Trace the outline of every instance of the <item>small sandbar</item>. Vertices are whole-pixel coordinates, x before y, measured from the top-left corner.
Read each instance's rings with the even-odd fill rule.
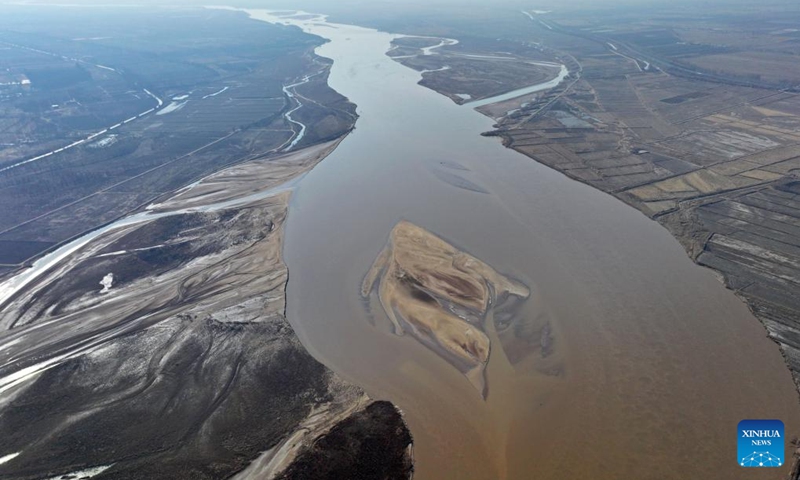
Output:
[[[485,398],[488,393],[485,370],[491,349],[491,341],[485,330],[487,314],[510,301],[517,304],[531,294],[528,287],[499,273],[482,261],[457,249],[432,233],[407,221],[401,221],[392,230],[388,244],[373,265],[362,284],[362,296],[368,298],[375,289],[382,307],[393,324],[395,335],[409,334],[461,371]]]

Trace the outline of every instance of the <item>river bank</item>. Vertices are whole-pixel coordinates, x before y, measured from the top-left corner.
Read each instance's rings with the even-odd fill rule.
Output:
[[[341,379],[308,355],[285,318],[285,288],[289,273],[280,257],[292,183],[333,151],[339,140],[287,154],[256,160],[218,172],[186,188],[143,213],[96,232],[32,268],[25,280],[7,285],[0,322],[7,333],[0,337],[0,429],[5,439],[0,478],[27,479],[76,474],[110,478],[224,478],[244,469],[241,478],[302,478],[307,465],[320,454],[334,460],[327,464],[333,476],[379,475],[408,479],[412,468],[410,437],[399,411],[387,402],[374,402],[361,389]],[[380,454],[365,455],[377,440],[384,444]],[[72,448],[77,441],[88,449]]]
[[[403,409],[415,439],[415,478],[577,478],[583,475],[605,478],[709,478],[738,475],[738,467],[729,459],[730,433],[741,418],[765,416],[782,418],[797,429],[798,411],[793,386],[777,348],[762,336],[747,309],[708,272],[696,267],[667,232],[615,199],[566,178],[480,135],[491,128],[493,121],[417,85],[422,76],[385,56],[398,36],[328,21],[309,14],[276,16],[264,11],[247,11],[256,19],[294,25],[330,40],[316,52],[333,60],[329,84],[357,105],[358,128],[321,164],[300,181],[292,202],[284,254],[292,274],[287,292],[287,317],[311,353],[342,376],[364,387],[372,397],[390,399]],[[530,288],[531,294],[512,318],[512,336],[498,330],[495,318],[488,321],[486,333],[493,346],[485,369],[488,389],[485,400],[467,376],[412,335],[398,336],[375,296],[366,306],[359,287],[394,230],[404,219]],[[547,338],[548,355],[542,356],[542,338]],[[742,358],[740,351],[754,352],[751,359]],[[646,466],[665,465],[656,473]]]

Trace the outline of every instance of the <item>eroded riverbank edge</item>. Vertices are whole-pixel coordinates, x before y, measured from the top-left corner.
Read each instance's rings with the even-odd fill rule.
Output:
[[[286,318],[286,290],[289,272],[282,258],[284,228],[294,183],[331,153],[353,128],[355,106],[345,100],[352,108],[351,125],[332,140],[317,137],[311,146],[279,156],[274,151],[211,174],[138,212],[74,240],[74,249],[40,258],[37,273],[2,297],[0,349],[0,428],[6,441],[0,456],[0,478],[59,478],[70,475],[110,478],[264,478],[299,479],[313,475],[332,478],[410,478],[413,470],[412,438],[399,409],[387,401],[372,401],[361,388],[343,380],[308,354]]]
[[[342,139],[273,158],[265,158],[218,172],[150,209],[150,218],[108,229],[50,267],[20,289],[4,307],[0,321],[8,332],[0,341],[0,429],[6,439],[0,478],[41,478],[90,472],[98,478],[224,478],[244,469],[237,478],[306,478],[309,468],[343,478],[374,475],[384,478],[410,478],[412,467],[411,436],[398,409],[387,402],[371,400],[360,388],[346,382],[315,360],[302,345],[285,317],[288,270],[282,260],[283,234],[291,192],[280,187],[321,162]]]
[[[773,291],[772,296],[763,292],[752,293],[745,290],[763,278],[757,274],[759,258],[777,262],[785,252],[772,250],[770,245],[729,245],[730,252],[724,250],[724,238],[728,232],[719,225],[709,225],[700,218],[697,207],[734,200],[740,194],[756,193],[761,189],[783,190],[788,194],[800,195],[800,184],[796,180],[796,175],[787,174],[774,182],[768,182],[748,188],[717,191],[681,202],[671,208],[654,209],[653,202],[646,202],[610,181],[606,183],[600,178],[577,174],[569,168],[559,168],[559,163],[538,157],[517,143],[516,135],[523,135],[518,131],[525,121],[530,122],[561,108],[571,111],[576,109],[574,102],[561,104],[562,100],[582,78],[583,66],[572,56],[540,46],[540,51],[556,58],[568,72],[553,81],[530,86],[532,90],[542,93],[530,94],[522,91],[516,96],[518,85],[505,85],[507,92],[476,102],[456,101],[497,122],[493,129],[482,133],[488,137],[499,137],[504,147],[511,149],[574,180],[609,194],[663,226],[680,244],[695,264],[708,268],[745,304],[766,330],[769,338],[779,344],[781,353],[792,375],[795,384],[800,394],[800,325],[797,321],[800,316],[800,303],[793,297],[786,279],[796,281],[800,276],[796,262],[786,261],[786,272],[773,276],[780,280],[764,288]],[[416,69],[408,60],[418,58],[417,54],[397,56],[389,54],[393,60],[409,68]],[[449,98],[454,97],[447,88],[437,87],[420,82],[421,85]],[[749,254],[754,258],[731,259],[738,254]],[[527,117],[523,122],[519,121],[521,109]],[[643,155],[651,152],[634,149],[634,153]],[[452,44],[459,44],[459,39],[444,39]],[[584,118],[591,118],[590,112],[581,112]],[[426,38],[432,41],[437,37],[411,37],[413,39]],[[574,128],[588,128],[587,123]],[[726,206],[729,210],[735,209],[736,205]],[[747,247],[756,247],[754,251],[747,251]],[[714,242],[715,235],[723,239]],[[440,74],[444,77],[450,73],[445,71]]]
[[[660,477],[683,478],[689,472],[701,479],[723,472],[736,477],[727,453],[728,429],[742,418],[782,418],[796,426],[796,393],[774,345],[763,337],[746,308],[707,271],[695,268],[670,235],[615,199],[583,186],[480,137],[492,123],[417,84],[420,75],[385,57],[394,35],[351,25],[335,24],[333,28],[306,15],[291,22],[330,40],[318,52],[335,60],[330,85],[357,102],[363,115],[359,128],[329,161],[306,177],[293,200],[299,211],[287,229],[286,261],[293,272],[289,289],[304,296],[289,295],[289,313],[298,320],[297,332],[316,357],[361,385],[401,405],[416,436],[418,478],[522,478],[535,472],[545,478],[592,476],[649,478],[648,465],[664,464]],[[525,304],[524,320],[538,318],[539,306],[553,311],[555,348],[584,344],[561,357],[568,363],[558,378],[543,378],[528,364],[521,369],[490,372],[493,393],[483,402],[464,376],[408,338],[393,336],[383,315],[365,309],[363,296],[352,287],[361,283],[391,230],[403,219],[414,223],[542,293]],[[705,463],[693,464],[687,447],[700,435],[706,440]],[[535,402],[553,387],[563,389],[565,402]],[[643,444],[653,431],[673,431],[675,435]],[[757,363],[737,357],[740,351],[759,352]],[[730,329],[718,331],[719,320],[727,318]],[[458,175],[426,174],[444,168]],[[617,425],[628,423],[632,428],[617,432]],[[773,397],[764,400],[762,391],[773,391]],[[318,235],[320,225],[328,225],[325,235]],[[565,429],[565,423],[582,427]]]
[[[538,158],[525,149],[525,139],[519,140],[523,146],[515,145],[515,133],[524,138],[524,132],[515,132],[516,128],[540,114],[544,116],[551,109],[563,114],[563,124],[549,124],[539,127],[545,131],[549,126],[553,131],[563,134],[570,128],[569,120],[580,123],[580,118],[596,120],[591,117],[591,111],[579,111],[573,103],[560,101],[581,78],[582,66],[569,55],[563,55],[564,62],[570,67],[569,85],[552,89],[530,98],[506,96],[493,105],[475,109],[497,122],[493,130],[485,132],[484,136],[500,136],[504,146],[535,160],[543,165],[622,201],[662,225],[681,245],[695,264],[709,268],[722,283],[739,298],[767,331],[767,337],[779,344],[779,350],[794,379],[795,395],[800,387],[800,328],[796,320],[800,317],[800,305],[793,296],[792,283],[800,280],[800,271],[790,255],[786,264],[780,265],[781,255],[796,248],[797,242],[793,242],[783,250],[771,250],[769,242],[764,249],[752,248],[746,243],[726,243],[727,236],[736,225],[726,224],[729,229],[711,225],[693,207],[717,204],[722,209],[736,210],[737,191],[698,198],[686,203],[690,207],[655,212],[641,201],[614,188],[610,182],[604,185],[599,173],[587,181],[588,175],[580,176],[566,168],[558,168],[558,160]],[[795,177],[789,175],[772,184],[758,185],[788,196],[794,194],[796,203],[800,191]],[[775,218],[768,215],[761,216],[746,209],[741,213],[756,217],[751,226],[763,225]],[[423,84],[434,91],[449,98],[448,88],[436,88]],[[758,289],[750,288],[764,278],[774,280]],[[631,147],[631,155],[647,155],[649,151]],[[448,70],[425,70],[445,77]],[[757,192],[758,188],[742,189],[743,194]],[[748,220],[735,215],[729,215],[743,222]],[[536,138],[543,145],[548,138]],[[573,162],[569,167],[577,169],[578,162]],[[408,62],[394,59],[407,67]],[[588,123],[582,123],[583,128],[589,127]]]
[[[571,179],[595,188],[614,197],[637,210],[666,229],[681,245],[691,260],[697,265],[713,271],[720,281],[740,299],[764,328],[768,337],[778,345],[798,391],[798,400],[800,400],[800,326],[796,324],[800,314],[797,303],[789,301],[790,291],[783,292],[783,298],[778,297],[778,301],[769,302],[741,290],[758,280],[745,265],[731,265],[726,269],[718,268],[700,256],[712,254],[712,239],[716,233],[697,221],[696,213],[690,210],[677,209],[664,213],[655,214],[644,204],[628,195],[621,194],[610,185],[604,186],[595,182],[589,182],[584,178],[527,153],[523,149],[515,148],[513,134],[500,130],[487,131],[485,136],[495,136],[500,137],[504,146],[559,172]],[[489,114],[480,112],[491,118]]]
[[[567,169],[559,167],[559,163],[540,158],[515,143],[515,130],[506,128],[505,121],[514,111],[498,114],[505,106],[498,102],[494,111],[486,105],[474,110],[498,122],[494,129],[482,133],[487,137],[499,137],[504,147],[515,151],[574,180],[610,195],[643,214],[663,227],[677,240],[694,264],[712,271],[719,281],[741,301],[762,326],[767,337],[776,344],[793,381],[798,401],[800,401],[800,302],[790,283],[800,278],[800,268],[786,251],[796,250],[795,244],[784,245],[785,250],[773,248],[768,242],[763,245],[738,242],[727,243],[727,235],[736,226],[717,224],[701,217],[709,215],[702,208],[715,205],[730,212],[735,212],[737,197],[749,194],[758,195],[763,190],[783,192],[800,199],[800,184],[792,174],[754,187],[712,193],[684,201],[671,208],[655,211],[647,203],[614,185],[597,179],[590,180]],[[788,447],[792,458],[792,468],[788,478],[795,480],[800,479],[800,444],[795,436]],[[568,89],[552,94],[547,93],[537,101],[544,106],[529,117],[529,121],[548,111]],[[754,213],[755,220],[742,230],[757,234],[758,221],[770,222],[769,214],[760,217]],[[521,97],[509,100],[509,104],[517,104]],[[730,222],[736,222],[736,215],[731,215]],[[779,274],[770,270],[778,266]]]
[[[25,195],[8,194],[8,212],[20,217],[19,223],[4,226],[3,248],[14,249],[16,244],[8,242],[39,242],[40,248],[32,250],[16,260],[3,259],[0,263],[0,282],[28,268],[40,258],[81,237],[143,210],[147,205],[168,198],[177,190],[225,168],[265,156],[327,142],[348,133],[356,119],[355,106],[328,86],[329,62],[313,53],[320,40],[300,33],[301,42],[284,63],[271,62],[269,80],[252,85],[246,81],[226,77],[224,82],[198,89],[195,97],[176,87],[161,92],[150,86],[159,96],[159,109],[175,108],[168,99],[172,96],[185,99],[192,108],[162,111],[131,123],[125,122],[107,133],[120,138],[114,142],[129,144],[159,158],[158,164],[150,164],[153,159],[144,157],[135,165],[117,164],[127,153],[108,161],[96,159],[84,163],[104,166],[96,176],[113,179],[110,185],[99,185],[97,190],[85,190],[82,185],[71,183],[69,187],[59,186],[57,195],[50,187],[50,198],[38,202],[28,199],[28,206],[16,205]],[[271,38],[284,27],[255,22],[236,12],[204,12],[203,8],[187,8],[210,18],[219,16],[233,19],[248,28],[261,29],[263,38]],[[197,136],[190,125],[208,114],[215,118],[215,130]],[[27,175],[37,177],[42,185],[28,185],[31,194],[49,185],[47,175]],[[177,137],[165,145],[150,139],[152,132]],[[110,165],[133,176],[117,183],[116,173],[106,173]],[[185,149],[172,150],[172,146],[195,136],[202,140],[201,144],[187,143]],[[98,154],[106,149],[87,143],[83,148]],[[69,170],[73,159],[67,158],[58,168]],[[21,212],[44,205],[46,211],[32,210],[28,218]],[[130,192],[131,197],[120,203],[107,197],[126,196]],[[194,111],[192,105],[202,105],[214,112]],[[202,88],[212,88],[211,93],[201,98]],[[60,196],[72,197],[68,203],[61,204]],[[249,95],[246,88],[254,88],[261,93]],[[224,102],[217,107],[202,102]],[[228,116],[230,111],[237,117],[232,122]],[[92,175],[78,168],[82,175]],[[5,188],[11,180],[4,178]],[[151,122],[133,128],[141,122]],[[196,128],[206,128],[197,123]]]
[[[569,73],[551,82],[528,87],[541,93],[527,94],[520,90],[516,96],[518,84],[505,84],[505,93],[476,102],[475,110],[498,123],[482,135],[500,137],[504,146],[564,175],[613,196],[659,223],[678,241],[694,263],[712,270],[725,286],[744,302],[766,330],[768,337],[779,345],[782,356],[792,375],[796,390],[800,390],[800,305],[792,291],[792,283],[800,279],[800,264],[791,259],[791,252],[796,250],[796,242],[782,250],[769,243],[751,244],[729,238],[730,230],[736,230],[736,220],[743,224],[749,221],[741,215],[750,216],[751,225],[742,226],[743,231],[758,235],[757,226],[781,219],[748,210],[749,202],[742,206],[735,203],[740,195],[757,194],[762,190],[774,190],[779,194],[800,196],[800,185],[791,174],[774,181],[748,188],[717,191],[681,202],[672,208],[654,209],[654,202],[648,203],[611,181],[604,182],[602,172],[591,175],[577,172],[576,162],[565,162],[565,169],[557,160],[540,158],[528,149],[523,124],[547,117],[552,109],[570,118],[570,111],[585,119],[592,119],[590,111],[580,111],[576,104],[565,99],[583,77],[583,66],[573,56],[541,46],[536,50],[543,55],[547,54],[557,59]],[[395,41],[389,55],[394,61],[412,69],[419,70],[413,61],[447,56],[439,51],[423,53]],[[451,73],[447,67],[436,70],[423,70],[423,73],[440,75],[444,85],[430,85],[421,80],[420,85],[452,99],[453,85],[460,85],[461,80],[447,78]],[[739,216],[731,213],[727,224],[712,222],[707,218],[710,214],[701,208],[719,205],[714,214],[725,215],[724,210],[747,209]],[[416,42],[427,41],[437,49],[443,46],[461,44],[460,40],[409,36]],[[647,160],[648,151],[631,147],[634,153],[641,155],[642,161]],[[575,128],[589,128],[590,124],[575,118]],[[768,284],[760,288],[751,287],[768,278]],[[456,98],[456,102],[470,107],[470,102]],[[569,130],[569,125],[558,125],[565,131]],[[769,272],[772,264],[779,273]],[[587,161],[584,169],[592,170]]]

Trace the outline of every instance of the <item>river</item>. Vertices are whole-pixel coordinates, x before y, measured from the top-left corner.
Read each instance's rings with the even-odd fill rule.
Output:
[[[259,20],[290,23],[329,40],[316,53],[334,60],[329,84],[358,105],[357,129],[326,159],[299,182],[291,202],[284,255],[290,270],[287,316],[309,351],[339,374],[366,388],[372,397],[393,400],[405,413],[415,439],[416,479],[702,479],[743,477],[736,458],[736,425],[744,418],[780,418],[791,434],[800,432],[800,415],[795,388],[778,349],[748,310],[710,271],[694,265],[677,242],[662,227],[616,199],[567,178],[479,134],[492,128],[492,120],[418,85],[420,74],[386,57],[393,35],[355,26],[332,24],[321,18],[278,18],[254,9],[248,13]],[[557,352],[546,360],[533,355],[513,364],[500,348],[493,348],[488,366],[489,395],[485,401],[463,374],[409,336],[394,336],[383,315],[366,309],[358,288],[397,222],[404,219],[425,228],[532,288],[520,316],[550,320]],[[458,188],[436,173],[456,162],[459,175],[489,193]],[[747,470],[747,479],[778,478],[775,468]]]
[[[486,99],[476,101],[468,102],[468,107],[476,108],[494,103],[502,102],[526,95],[546,90],[551,89],[557,86],[569,75],[569,71],[565,65],[557,65],[559,72],[555,78],[549,81],[539,84],[519,89],[500,95]],[[531,62],[531,63],[546,66],[540,62]],[[549,64],[548,67],[554,64]]]

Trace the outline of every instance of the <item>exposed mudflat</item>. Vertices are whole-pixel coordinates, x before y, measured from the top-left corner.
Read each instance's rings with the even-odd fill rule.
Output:
[[[29,479],[87,471],[101,478],[408,478],[411,472],[410,426],[415,438],[415,479],[633,478],[638,479],[735,478],[742,472],[732,457],[735,424],[743,418],[782,418],[789,432],[797,432],[800,418],[795,392],[778,351],[746,309],[710,272],[696,267],[667,232],[615,198],[579,184],[480,135],[493,121],[417,85],[422,76],[385,56],[396,36],[358,27],[326,23],[322,17],[251,11],[252,17],[295,25],[330,39],[318,52],[332,58],[330,85],[359,104],[360,126],[292,190],[292,221],[285,223],[291,176],[259,161],[216,175],[152,207],[149,215],[105,231],[23,285],[3,306],[0,342],[0,432],[10,443],[0,454],[0,476]],[[551,118],[544,134],[575,144],[569,132],[594,119],[567,108]],[[299,173],[318,161],[332,144],[281,161],[297,160]],[[510,120],[523,123],[552,103],[544,94]],[[423,58],[455,45],[440,41],[415,45]],[[296,338],[340,375],[335,375],[307,355]],[[557,143],[535,131],[528,147]],[[680,187],[708,188],[707,177],[692,178]],[[628,181],[642,166],[638,162],[615,177]],[[281,258],[281,245],[292,273],[285,304],[286,269]],[[405,414],[382,402],[372,402],[365,394],[393,400]],[[753,479],[773,478],[775,470],[750,473]],[[574,84],[566,83],[551,95],[560,96]],[[742,246],[722,238],[719,248]],[[677,171],[683,164],[663,161]]]
[[[112,227],[27,283],[3,307],[0,322],[5,333],[0,338],[0,458],[0,478],[33,479],[92,473],[97,478],[219,479],[241,472],[242,478],[312,478],[297,474],[325,457],[337,466],[332,472],[382,472],[381,478],[410,478],[410,435],[398,411],[390,404],[372,402],[361,389],[340,379],[307,353],[284,316],[287,270],[280,256],[290,191],[270,190],[314,166],[335,146],[333,142],[274,159],[260,159],[214,175],[154,207],[136,223]]]

